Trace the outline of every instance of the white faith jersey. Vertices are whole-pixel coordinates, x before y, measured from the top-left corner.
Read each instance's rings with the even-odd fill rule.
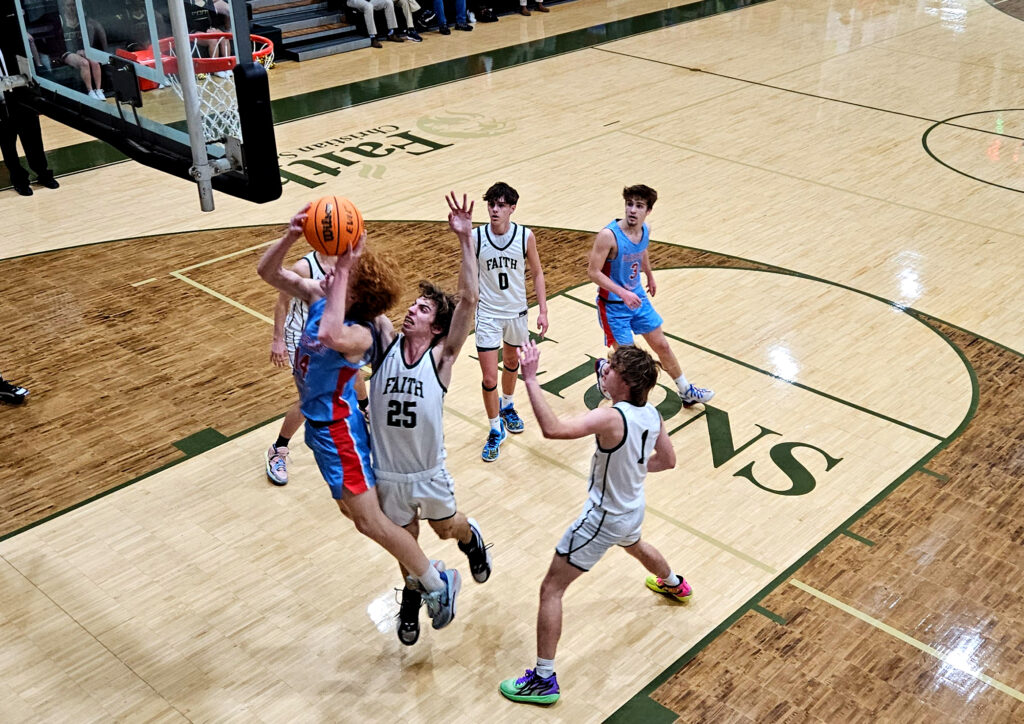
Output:
[[[412,365],[406,365],[403,352],[404,335],[398,333],[370,377],[369,412],[372,442],[373,469],[379,481],[416,482],[432,479],[443,466],[445,456],[443,422],[443,407],[446,390],[438,378],[431,347]]]
[[[623,417],[625,428],[623,439],[613,448],[603,449],[598,442],[593,458],[590,475],[589,499],[597,506],[612,514],[623,514],[641,508],[645,502],[643,485],[647,474],[647,462],[654,449],[663,420],[656,408],[649,403],[639,408],[626,401],[620,401],[613,406]]]
[[[477,314],[495,318],[514,318],[527,313],[527,296],[525,280],[527,241],[530,232],[528,228],[511,222],[505,235],[495,236],[489,223],[475,227],[474,233],[478,263],[479,295]]]
[[[284,325],[284,340],[290,355],[294,354],[300,340],[308,318],[308,305],[302,300],[298,298],[292,298],[289,303],[288,311]],[[310,271],[310,279],[319,280],[325,278],[325,272],[319,261],[315,252],[310,252],[301,259],[308,264]]]

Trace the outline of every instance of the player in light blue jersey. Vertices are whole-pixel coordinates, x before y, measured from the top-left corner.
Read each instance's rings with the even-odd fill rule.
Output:
[[[444,627],[454,618],[456,596],[462,583],[458,572],[432,565],[410,533],[388,519],[380,509],[370,457],[366,423],[358,410],[353,384],[357,371],[380,353],[380,328],[391,324],[383,314],[399,299],[400,279],[395,262],[365,250],[366,232],[347,253],[339,257],[333,272],[318,281],[307,279],[282,266],[289,249],[301,235],[310,204],[305,205],[291,220],[285,235],[266,250],[258,266],[259,275],[273,287],[309,304],[309,316],[296,353],[293,369],[300,392],[302,413],[306,418],[305,438],[341,512],[352,520],[359,531],[385,548],[408,570],[414,574],[425,591],[424,599],[436,629]]]
[[[665,371],[672,377],[684,406],[709,402],[715,394],[712,390],[695,386],[687,381],[662,329],[662,319],[655,310],[648,296],[655,296],[656,286],[648,252],[650,233],[645,221],[657,199],[657,192],[644,184],[623,188],[625,214],[623,218],[614,220],[597,234],[588,259],[588,277],[600,288],[597,300],[599,322],[604,332],[606,346],[616,348],[634,343],[634,333],[643,336],[653,349]],[[601,389],[602,369],[607,360],[598,360],[594,366]],[[646,279],[646,292],[641,280],[641,273]]]

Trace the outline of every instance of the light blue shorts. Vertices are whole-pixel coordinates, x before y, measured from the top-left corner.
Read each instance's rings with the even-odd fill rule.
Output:
[[[597,302],[599,322],[605,334],[605,346],[612,346],[613,342],[618,345],[634,345],[634,334],[643,335],[652,332],[663,324],[663,320],[653,307],[648,297],[643,296],[641,306],[635,310],[629,309],[627,305],[620,301],[608,301],[598,297]]]

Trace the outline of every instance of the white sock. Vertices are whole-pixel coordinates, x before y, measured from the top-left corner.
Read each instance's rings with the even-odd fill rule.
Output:
[[[662,580],[663,584],[668,587],[673,588],[679,585],[681,581],[678,575],[670,571],[670,575]]]
[[[514,401],[513,399],[514,395],[506,395],[502,394],[500,397],[500,409],[504,409],[513,405]]]
[[[428,563],[427,570],[417,576],[421,584],[428,592],[432,592],[444,589],[444,583],[441,578],[438,571],[432,565]]]
[[[685,375],[681,373],[678,377],[674,379],[676,385],[681,394],[685,392],[688,389],[689,385],[688,381]]]
[[[501,428],[500,417],[490,418],[490,426],[492,430],[496,432],[500,432]]]
[[[538,676],[542,678],[547,678],[554,674],[554,659],[543,659],[538,657],[535,671]]]

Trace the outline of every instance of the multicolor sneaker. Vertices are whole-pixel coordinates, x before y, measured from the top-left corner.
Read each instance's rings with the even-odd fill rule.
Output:
[[[422,597],[432,621],[432,628],[437,629],[445,627],[454,619],[456,610],[456,598],[461,586],[461,577],[456,570],[451,569],[438,572],[445,586],[438,591],[426,593]]]
[[[482,583],[488,580],[492,569],[492,558],[488,548],[485,544],[477,522],[469,517],[468,522],[472,532],[472,540],[466,544],[458,542],[459,549],[467,555],[472,576],[477,583]]]
[[[645,583],[648,588],[655,592],[663,595],[678,602],[684,602],[692,596],[692,588],[680,575],[680,583],[674,587],[670,587],[665,584],[663,579],[657,577],[652,574],[647,576]]]
[[[14,384],[0,377],[0,402],[15,405],[19,405],[25,402],[30,393],[26,388]]]
[[[523,432],[525,426],[523,421],[514,408],[512,404],[502,408],[499,413],[500,418],[504,424],[505,428],[509,433],[516,434]]]
[[[500,431],[491,429],[481,454],[482,459],[487,462],[492,462],[498,458],[500,450],[500,446],[506,437],[505,424],[503,420],[500,423]]]
[[[605,369],[608,364],[608,359],[595,359],[594,367],[597,380],[596,383],[597,388],[603,397],[610,400],[611,398],[604,387],[604,379]]]
[[[680,392],[680,397],[684,407],[688,408],[697,403],[708,403],[714,396],[714,391],[708,388],[701,388],[690,384],[685,391]]]
[[[534,670],[527,669],[522,677],[515,679],[508,679],[501,682],[499,689],[502,695],[515,702],[530,703],[541,705],[549,705],[554,703],[559,699],[560,693],[555,674],[543,679],[536,674]]]
[[[265,455],[266,461],[266,474],[269,480],[275,485],[282,486],[288,484],[287,459],[289,449],[283,446],[277,447],[272,444]]]
[[[399,622],[397,628],[397,635],[401,643],[407,646],[413,646],[417,641],[420,633],[419,618],[419,609],[422,603],[422,595],[420,590],[406,586],[402,591],[400,610],[398,616]]]

